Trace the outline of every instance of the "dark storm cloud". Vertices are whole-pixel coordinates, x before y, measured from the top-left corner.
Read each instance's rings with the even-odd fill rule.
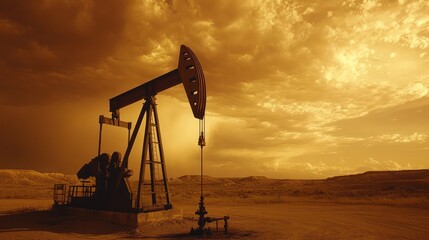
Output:
[[[310,177],[353,172],[365,156],[353,157],[353,150],[361,151],[365,140],[375,145],[410,144],[418,147],[426,141],[426,128],[416,128],[403,121],[398,121],[382,131],[375,128],[384,124],[371,113],[379,109],[398,106],[428,95],[427,69],[429,40],[427,36],[427,4],[423,1],[289,1],[147,1],[48,1],[36,2],[4,1],[0,3],[0,110],[12,119],[2,119],[2,126],[11,126],[14,130],[1,129],[4,137],[11,140],[0,147],[1,152],[13,160],[18,145],[32,153],[20,152],[19,157],[23,162],[35,156],[47,162],[54,162],[43,146],[56,146],[52,153],[58,158],[64,153],[81,161],[92,154],[93,121],[99,113],[108,114],[107,99],[176,68],[180,45],[185,44],[192,48],[201,62],[207,82],[208,106],[208,132],[207,163],[212,167],[247,166],[241,174],[261,172],[281,177],[282,173]],[[191,123],[183,88],[177,87],[162,93],[168,99],[161,108],[171,115],[169,125],[173,125],[173,119],[181,123],[178,139],[191,134],[184,127]],[[189,162],[188,153],[181,144],[174,155],[182,162]],[[376,168],[382,168],[384,162],[373,158],[367,162]],[[68,139],[69,146],[52,141],[56,138]],[[369,126],[370,132],[362,137],[362,125]],[[83,116],[87,117],[85,129],[79,130]],[[74,143],[80,141],[83,148],[76,152]],[[24,124],[30,118],[39,128]],[[38,143],[35,148],[29,139],[36,139]],[[411,166],[417,166],[419,162],[410,160]],[[395,167],[394,160],[386,165]],[[55,133],[68,128],[69,132]],[[173,143],[176,139],[166,135]],[[175,104],[183,103],[179,109]],[[57,123],[63,121],[67,127]]]
[[[113,1],[3,1],[0,4],[0,56],[1,86],[2,104],[28,104],[52,100],[62,95],[75,94],[80,95],[84,92],[95,90],[88,85],[98,84],[94,79],[97,74],[93,73],[88,76],[87,72],[115,53],[123,38],[124,29],[127,21],[128,6],[121,2]]]
[[[3,24],[1,45],[2,49],[2,60],[8,68],[26,68],[46,70],[52,70],[71,69],[79,65],[94,64],[115,52],[117,44],[122,40],[128,11],[126,4],[116,1],[96,1],[45,1],[41,2],[15,1],[2,1],[0,7],[0,14]]]

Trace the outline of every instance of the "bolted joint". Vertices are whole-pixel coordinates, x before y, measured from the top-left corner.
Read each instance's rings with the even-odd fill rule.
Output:
[[[202,131],[199,137],[198,144],[198,145],[202,147],[206,146],[206,144],[204,134]]]
[[[115,124],[116,122],[119,127],[120,117],[120,113],[118,108],[117,110],[113,111],[112,112],[112,119],[114,122]]]

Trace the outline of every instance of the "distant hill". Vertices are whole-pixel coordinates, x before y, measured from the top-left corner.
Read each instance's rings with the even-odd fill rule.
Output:
[[[240,184],[253,183],[257,184],[270,183],[284,183],[289,181],[298,182],[306,182],[323,181],[327,183],[348,184],[358,184],[382,182],[424,181],[429,183],[429,169],[422,169],[420,170],[381,171],[370,171],[358,174],[347,175],[331,177],[326,179],[314,180],[306,180],[274,179],[263,176],[252,176],[240,178],[220,178],[204,175],[203,180],[205,184]],[[0,182],[5,183],[41,184],[49,183],[70,182],[78,182],[76,175],[67,175],[60,173],[43,173],[33,170],[7,169],[0,169]],[[169,183],[200,183],[200,175],[185,175],[183,176],[169,179]]]
[[[201,176],[199,175],[185,175],[177,178],[173,178],[169,179],[169,182],[174,184],[175,183],[179,184],[182,183],[192,183],[199,184],[201,181]],[[218,178],[205,175],[203,177],[203,183],[206,184],[234,184],[234,182],[228,179],[224,178]]]
[[[371,171],[359,174],[344,176],[339,176],[325,179],[322,187],[325,187],[325,192],[332,192],[336,189],[336,195],[357,197],[366,196],[390,197],[394,196],[401,197],[425,197],[429,196],[429,170],[425,169],[420,170],[383,171]]]
[[[3,184],[16,184],[31,185],[50,184],[66,182],[72,181],[76,183],[77,179],[74,175],[67,175],[60,173],[41,173],[37,171],[33,170],[28,170],[6,169],[0,169],[0,182]]]
[[[277,179],[273,179],[262,176],[252,176],[241,178],[218,178],[205,175],[203,179],[204,183],[204,195],[211,201],[225,201],[230,202],[245,201],[266,203],[279,202],[302,199],[322,200],[349,201],[379,201],[383,199],[398,202],[398,199],[408,199],[407,201],[414,204],[420,202],[429,203],[429,170],[404,170],[402,171],[372,171],[359,174],[332,177],[327,179],[311,180]],[[32,170],[10,170],[0,170],[0,198],[39,198],[48,199],[52,197],[52,185],[56,183],[64,183],[73,185],[80,184],[75,175],[66,175],[59,173],[42,173]],[[179,202],[198,202],[200,194],[200,175],[186,175],[169,179],[169,183],[172,199]],[[132,188],[136,191],[137,181],[131,181]]]
[[[332,177],[325,180],[331,182],[354,183],[380,182],[393,181],[403,181],[418,180],[429,181],[429,169],[422,169],[420,170],[411,170],[389,171],[370,171],[359,174]]]

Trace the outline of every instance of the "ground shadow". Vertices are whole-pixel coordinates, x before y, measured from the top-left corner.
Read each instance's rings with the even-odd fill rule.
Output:
[[[53,214],[51,211],[46,210],[42,211],[28,211],[5,214],[0,216],[0,232],[31,231],[47,231],[55,233],[67,233],[88,234],[99,235],[130,231],[131,227],[94,219],[87,217],[86,218],[77,216],[61,216]]]
[[[210,235],[202,236],[194,236],[189,234],[189,232],[184,233],[172,234],[166,234],[154,236],[139,235],[129,236],[123,236],[122,238],[128,239],[132,238],[139,239],[245,239],[251,237],[255,237],[256,233],[246,232],[237,232],[233,231],[235,232],[230,232],[226,234],[222,233],[214,233]]]
[[[196,221],[187,219],[157,222],[149,222],[137,228],[130,226],[126,226],[90,217],[59,215],[47,210],[26,210],[19,212],[0,213],[0,233],[9,232],[42,231],[63,234],[80,234],[92,236],[93,235],[107,235],[114,234],[116,238],[131,239],[201,239],[201,236],[193,236],[189,235],[191,227],[196,225]],[[202,237],[205,239],[240,239],[247,238],[251,236],[255,237],[255,233],[240,231],[237,229],[230,229],[227,235],[222,231],[217,232],[213,230],[213,234]]]

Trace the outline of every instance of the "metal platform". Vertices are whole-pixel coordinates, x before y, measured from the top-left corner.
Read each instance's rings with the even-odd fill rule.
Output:
[[[52,210],[55,214],[64,215],[80,216],[107,221],[124,225],[134,226],[136,227],[144,225],[144,223],[171,220],[178,220],[182,219],[183,210],[179,209],[171,209],[167,210],[150,212],[140,213],[132,213],[109,211],[81,208],[55,204],[52,206]]]

